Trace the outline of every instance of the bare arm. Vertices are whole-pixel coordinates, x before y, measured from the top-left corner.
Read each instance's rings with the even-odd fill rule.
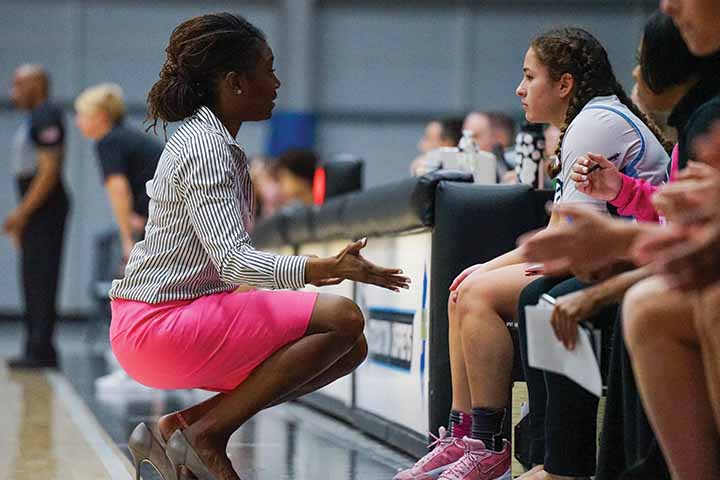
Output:
[[[647,223],[634,223],[617,219],[573,205],[560,205],[554,208],[554,213],[572,220],[537,233],[529,234],[520,239],[523,256],[526,261],[543,263],[545,274],[554,274],[581,267],[586,270],[600,268],[615,261],[630,258],[630,250],[635,241],[642,236],[650,236],[662,230],[663,226]]]
[[[124,253],[127,257],[134,243],[132,232],[131,216],[132,214],[132,192],[127,177],[120,174],[112,174],[105,178],[105,189],[118,226],[123,247]]]
[[[21,215],[26,218],[43,205],[52,191],[59,181],[62,149],[55,147],[47,147],[43,148],[38,148],[38,168],[37,173],[33,179],[27,192],[16,211]]]
[[[8,215],[3,224],[3,231],[11,237],[16,247],[20,248],[22,233],[31,215],[46,202],[48,197],[59,181],[60,177],[60,164],[62,152],[62,148],[45,147],[38,149],[38,170],[20,204]]]
[[[624,295],[628,289],[638,282],[652,275],[651,270],[647,265],[639,268],[622,273],[590,287],[584,291],[588,298],[590,298],[598,309],[610,304],[621,301]]]
[[[635,284],[653,273],[647,265],[615,276],[605,281],[582,290],[571,293],[558,298],[552,314],[551,324],[557,337],[568,349],[573,350],[577,340],[577,324],[600,311],[605,307],[621,300],[628,289]]]

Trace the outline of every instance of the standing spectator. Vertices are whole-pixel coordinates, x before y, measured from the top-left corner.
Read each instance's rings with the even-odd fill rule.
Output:
[[[148,134],[128,126],[125,122],[126,111],[122,89],[116,84],[104,83],[86,89],[75,99],[76,123],[83,136],[95,141],[98,162],[102,174],[104,186],[117,224],[123,255],[122,264],[115,266],[119,271],[112,271],[114,277],[122,276],[122,271],[136,241],[142,239],[148,215],[149,200],[145,185],[153,176],[164,145]],[[96,392],[133,391],[142,387],[129,377],[120,367],[113,372],[95,381]]]
[[[149,199],[144,185],[152,178],[164,145],[150,136],[125,124],[125,107],[122,90],[117,84],[105,83],[87,89],[75,100],[76,120],[77,126],[85,137],[96,141],[97,158],[102,172],[104,184],[118,227],[122,244],[124,260],[128,258],[136,240],[142,238],[148,214]]]
[[[23,356],[9,362],[11,368],[37,368],[58,366],[57,354],[53,342],[54,327],[56,319],[56,299],[65,224],[69,208],[69,200],[62,182],[61,175],[64,153],[64,130],[62,110],[49,101],[49,76],[42,66],[26,64],[18,67],[14,74],[12,89],[12,100],[17,108],[28,112],[26,120],[18,129],[14,139],[12,167],[20,195],[20,203],[6,218],[3,225],[3,231],[10,236],[20,252],[21,272],[25,306],[26,343]]]

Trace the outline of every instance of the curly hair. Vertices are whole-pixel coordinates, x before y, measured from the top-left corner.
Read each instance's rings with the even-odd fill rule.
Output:
[[[183,22],[173,30],[166,50],[166,59],[160,71],[159,79],[152,87],[147,97],[148,113],[146,121],[152,122],[148,129],[155,128],[161,119],[164,131],[168,123],[182,120],[192,115],[202,105],[211,105],[215,99],[218,81],[227,73],[231,71],[242,73],[253,71],[259,60],[262,48],[267,43],[264,33],[241,16],[228,13],[214,13],[191,18]]]
[[[533,39],[530,45],[540,62],[547,67],[551,80],[558,81],[566,72],[573,77],[574,85],[565,119],[561,129],[556,155],[560,160],[562,142],[568,126],[593,97],[615,95],[629,110],[646,124],[669,153],[673,146],[664,136],[660,130],[634,103],[627,95],[615,76],[606,52],[598,40],[588,32],[579,28],[561,28],[551,30],[541,34]],[[550,178],[555,177],[561,170],[560,161],[548,166]]]

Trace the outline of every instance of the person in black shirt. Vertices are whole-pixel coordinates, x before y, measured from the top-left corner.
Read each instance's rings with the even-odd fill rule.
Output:
[[[12,101],[18,109],[29,112],[27,119],[18,129],[13,142],[12,168],[21,198],[19,205],[6,217],[2,230],[12,238],[20,252],[22,283],[25,307],[26,342],[23,356],[8,363],[11,368],[27,368],[58,367],[57,355],[53,343],[54,326],[56,319],[56,299],[65,223],[69,208],[69,200],[62,182],[61,173],[64,154],[64,128],[62,110],[49,101],[49,78],[43,67],[36,65],[22,65],[15,71],[12,89]]]
[[[118,85],[105,83],[89,88],[79,95],[75,103],[77,125],[84,136],[96,141],[97,155],[104,181],[104,185],[119,229],[123,249],[124,259],[128,258],[135,241],[142,237],[148,213],[149,199],[147,195],[145,185],[153,176],[164,146],[151,136],[128,126],[124,123],[125,109],[122,90]]]

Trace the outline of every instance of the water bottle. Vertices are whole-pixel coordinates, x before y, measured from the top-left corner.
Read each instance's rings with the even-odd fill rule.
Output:
[[[459,153],[458,156],[458,168],[463,171],[474,172],[476,165],[475,166],[477,155],[480,150],[478,145],[471,130],[463,130],[461,139],[458,144]]]

